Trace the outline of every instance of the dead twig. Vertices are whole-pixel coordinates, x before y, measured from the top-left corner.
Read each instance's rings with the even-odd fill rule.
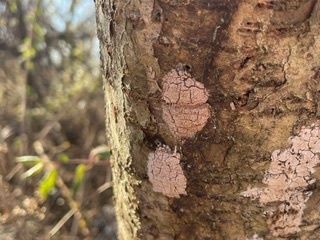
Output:
[[[68,220],[75,214],[76,210],[74,209],[70,209],[59,221],[49,232],[49,237],[51,237],[55,235]]]

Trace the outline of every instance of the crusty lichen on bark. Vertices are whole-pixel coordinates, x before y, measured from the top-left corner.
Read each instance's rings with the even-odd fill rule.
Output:
[[[187,72],[173,69],[162,78],[163,91],[162,96],[165,103],[162,104],[163,118],[172,134],[177,140],[183,140],[192,137],[204,127],[211,114],[210,105],[206,103],[209,95],[203,84],[197,81]]]
[[[107,118],[112,119],[108,129],[114,128],[111,136],[114,149],[114,189],[120,226],[119,239],[140,239],[189,239],[195,235],[200,239],[250,239],[275,239],[271,235],[260,203],[238,196],[242,188],[260,180],[270,162],[268,156],[275,149],[282,149],[279,154],[288,154],[283,147],[293,128],[307,124],[319,116],[319,72],[320,60],[319,9],[312,12],[313,0],[263,1],[202,1],[190,0],[176,1],[156,0],[108,1],[96,0],[97,5],[105,4],[111,11],[100,18],[103,35],[100,39],[102,47],[103,68],[107,79],[106,94],[108,105]],[[179,145],[179,152],[185,161],[184,173],[188,180],[188,195],[177,199],[169,199],[152,191],[146,171],[149,152],[154,149],[157,141],[170,146]],[[304,224],[296,238],[315,239],[320,235],[318,214],[308,210],[308,203],[304,213]],[[186,67],[186,84],[165,84],[163,78],[172,71],[182,71],[175,68],[179,63]],[[190,95],[193,91],[202,96],[193,104]],[[318,200],[320,195],[314,191],[308,202]],[[201,88],[186,89],[199,81]],[[275,210],[282,214],[276,202],[271,202]],[[181,100],[177,98],[180,87],[184,91]],[[210,117],[206,118],[209,112],[206,104],[210,105]],[[299,214],[290,214],[296,219]],[[108,35],[109,28],[113,35]]]
[[[187,182],[182,169],[180,165],[181,154],[177,152],[172,152],[168,146],[159,147],[153,152],[149,154],[148,165],[148,175],[149,179],[153,186],[153,190],[156,192],[160,192],[169,197],[173,197],[178,198],[182,195],[186,195],[186,186]]]
[[[312,175],[315,171],[315,167],[320,163],[319,152],[320,154],[320,129],[319,124],[314,124],[310,127],[303,127],[298,135],[294,136],[289,139],[289,148],[282,150],[276,150],[272,153],[270,166],[262,182],[267,186],[262,188],[250,188],[241,195],[259,200],[262,205],[266,205],[269,203],[281,203],[276,207],[267,207],[266,213],[268,216],[268,223],[271,231],[274,236],[280,236],[285,237],[300,231],[299,227],[302,221],[303,212],[306,204],[312,193],[307,188],[316,181]]]

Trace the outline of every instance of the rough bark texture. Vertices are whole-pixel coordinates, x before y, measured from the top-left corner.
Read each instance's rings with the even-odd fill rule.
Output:
[[[113,149],[113,170],[115,199],[119,230],[119,239],[127,240],[136,239],[216,239],[320,239],[320,192],[318,188],[319,173],[305,159],[304,166],[309,166],[305,178],[316,179],[294,189],[300,192],[301,201],[306,201],[302,212],[297,213],[291,202],[281,197],[263,202],[249,198],[244,193],[249,189],[269,189],[266,182],[272,172],[275,156],[272,152],[289,152],[293,143],[288,141],[315,124],[320,114],[320,3],[315,0],[154,0],[96,0],[97,21],[106,99],[108,137]],[[155,192],[147,174],[148,156],[164,146],[178,152],[181,157],[180,163],[187,181],[186,195],[182,195],[178,198],[170,198],[159,192]],[[169,73],[175,72],[186,81],[182,87],[182,81],[176,83],[180,96],[188,96],[192,85],[209,94],[208,98],[188,105],[188,100],[178,99],[172,104],[165,101],[167,95],[162,92],[169,89],[165,86]],[[186,129],[195,129],[193,134],[177,134],[168,119],[168,114],[172,116],[172,122]],[[295,222],[294,226],[278,225],[285,213],[290,221]],[[292,159],[300,159],[299,148]],[[290,156],[282,161],[291,164]],[[290,193],[292,189],[282,188]],[[207,110],[202,114],[203,105]],[[203,122],[195,127],[198,120]],[[299,221],[294,217],[299,214]]]

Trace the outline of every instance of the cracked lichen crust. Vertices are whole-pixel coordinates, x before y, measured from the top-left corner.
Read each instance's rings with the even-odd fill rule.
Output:
[[[210,110],[206,103],[205,105],[195,106],[196,107],[191,106],[187,108],[185,107],[171,106],[163,105],[163,118],[168,125],[172,133],[180,138],[190,138],[194,136],[194,134],[202,130],[206,123],[210,114]]]
[[[314,183],[315,179],[311,176],[315,172],[315,168],[320,162],[318,154],[320,153],[320,131],[319,124],[314,124],[310,127],[303,127],[298,135],[290,138],[289,141],[290,147],[283,150],[276,150],[272,153],[270,166],[263,180],[267,187],[261,188],[251,188],[241,194],[244,196],[259,200],[261,204],[266,205],[270,203],[280,203],[276,208],[272,207],[268,207],[266,213],[268,217],[268,222],[271,232],[275,236],[287,236],[300,231],[300,226],[304,209],[307,201],[313,192],[308,191],[308,186]]]
[[[188,105],[194,105],[203,104],[207,102],[208,98],[208,93],[203,84],[197,81],[193,78],[191,76],[188,72],[184,71],[171,70],[168,74],[164,76],[163,81],[163,98],[165,102],[169,104]]]
[[[162,97],[165,103],[162,104],[163,114],[163,118],[173,135],[179,139],[191,138],[205,126],[210,115],[210,106],[206,103],[208,99],[208,93],[203,84],[195,80],[189,73],[185,71],[172,70],[164,76],[162,80],[163,86],[163,92]]]
[[[181,194],[186,194],[186,179],[184,175],[183,171],[180,165],[180,161],[181,157],[180,153],[172,152],[169,147],[158,147],[155,152],[149,154],[148,163],[148,176],[151,183],[155,192],[159,192],[169,197],[174,197],[179,198]]]

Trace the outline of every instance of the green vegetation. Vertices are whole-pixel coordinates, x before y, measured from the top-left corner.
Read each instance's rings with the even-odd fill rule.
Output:
[[[104,129],[104,104],[102,84],[99,74],[99,59],[95,28],[94,3],[90,0],[69,0],[65,1],[37,0],[0,0],[0,189],[4,188],[8,190],[7,205],[2,205],[0,197],[0,219],[4,226],[0,230],[0,239],[10,238],[5,229],[11,229],[12,239],[29,239],[53,237],[60,239],[95,239],[104,238],[111,239],[115,237],[115,226],[112,208],[112,189],[109,159],[111,153],[106,144]],[[18,214],[17,208],[26,213],[22,216]]]

